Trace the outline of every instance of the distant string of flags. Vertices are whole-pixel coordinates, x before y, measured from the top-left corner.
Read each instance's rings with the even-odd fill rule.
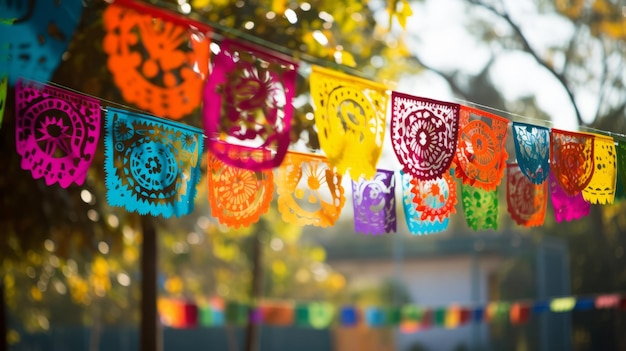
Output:
[[[377,235],[396,231],[396,183],[400,184],[407,227],[412,234],[427,234],[445,230],[460,198],[467,225],[475,230],[498,229],[498,186],[505,182],[508,214],[521,226],[542,226],[550,197],[556,222],[575,220],[589,214],[590,204],[612,204],[619,186],[626,181],[626,142],[600,134],[568,131],[511,121],[474,107],[391,91],[385,85],[313,65],[309,79],[314,122],[324,156],[290,151],[291,130],[298,64],[294,58],[233,39],[224,39],[218,44],[211,41],[206,25],[182,25],[175,15],[153,10],[167,19],[154,26],[153,16],[135,12],[137,2],[125,0],[107,7],[102,17],[106,31],[103,48],[108,57],[108,67],[125,100],[169,120],[110,106],[101,122],[102,99],[57,86],[14,77],[15,72],[0,82],[0,93],[6,93],[8,83],[16,85],[16,150],[22,157],[21,167],[51,185],[57,183],[62,187],[83,184],[97,148],[103,124],[104,130],[106,185],[109,204],[152,216],[184,216],[193,211],[203,152],[207,148],[210,213],[221,223],[234,228],[254,224],[268,209],[276,191],[278,207],[285,221],[301,225],[332,226],[339,217],[346,201],[341,177],[351,175],[355,231]],[[389,117],[392,148],[402,166],[401,171],[377,169]],[[204,121],[204,131],[175,121],[200,107]],[[508,163],[509,154],[504,146],[511,126],[516,163]],[[166,32],[172,41],[168,51],[153,49]],[[164,68],[165,59],[172,67]]]
[[[400,306],[366,306],[340,305],[324,302],[302,303],[268,300],[262,300],[255,304],[250,304],[228,301],[221,298],[212,298],[199,302],[164,297],[158,300],[158,311],[162,325],[172,328],[220,327],[225,325],[234,326],[242,326],[251,323],[255,324],[286,327],[291,326],[319,329],[338,327],[395,328],[405,333],[412,333],[435,328],[455,329],[465,325],[482,323],[522,325],[528,323],[533,317],[549,313],[583,312],[593,310],[613,310],[626,311],[626,295],[617,293],[592,296],[571,296],[532,301],[492,302],[477,306],[466,306],[455,304],[439,307],[429,307],[412,304]]]

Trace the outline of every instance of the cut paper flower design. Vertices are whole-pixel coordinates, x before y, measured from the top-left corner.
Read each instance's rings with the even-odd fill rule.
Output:
[[[441,220],[422,219],[422,213],[417,210],[417,206],[415,203],[415,193],[412,192],[413,186],[411,182],[413,178],[410,174],[401,171],[403,205],[407,226],[411,234],[418,235],[432,234],[444,231],[448,228],[449,222],[449,218],[445,218]]]
[[[440,178],[432,180],[427,180],[411,179],[411,191],[414,195],[413,200],[417,210],[421,215],[420,220],[441,221],[447,218],[452,214],[456,212],[455,207],[457,200],[456,184],[449,171],[443,174]]]
[[[344,174],[349,171],[352,177],[356,179],[363,174],[366,179],[372,179],[376,172],[376,166],[381,154],[386,124],[385,120],[388,97],[385,86],[330,70],[314,66],[310,78],[310,89],[315,108],[315,124],[319,132],[320,144],[330,163],[335,166],[340,174]]]
[[[543,127],[517,122],[513,122],[512,126],[517,162],[522,173],[535,184],[541,184],[548,178],[550,163],[550,129]]]
[[[507,199],[508,211],[512,218],[519,224],[528,227],[543,225],[547,206],[548,194],[548,182],[546,181],[540,184],[534,184],[522,171],[516,163],[507,165]]]
[[[285,222],[302,225],[312,225],[322,227],[327,227],[333,225],[339,217],[345,202],[344,190],[341,183],[342,176],[334,172],[328,162],[322,157],[289,152],[282,164],[278,169],[276,182],[278,197],[278,208]]]
[[[588,216],[590,212],[590,204],[586,201],[584,199],[581,192],[572,196],[563,190],[553,173],[550,173],[549,181],[550,183],[550,190],[552,206],[553,206],[555,219],[557,223],[564,221],[573,221]]]
[[[1,128],[4,115],[4,110],[5,112],[7,94],[8,84],[8,76],[4,75],[1,79],[0,77],[0,128]]]
[[[460,110],[460,123],[459,140],[454,161],[457,166],[455,173],[456,177],[462,179],[463,183],[481,188],[487,191],[496,189],[504,175],[508,154],[504,146],[506,140],[508,120],[496,115],[477,109],[461,105]]]
[[[83,6],[83,0],[28,1],[24,0],[16,0],[14,1],[0,1],[0,56],[0,74],[8,74],[9,84],[15,85],[18,79],[22,78],[45,82],[49,81],[61,60],[63,54],[66,50],[81,17]]]
[[[475,231],[491,229],[497,230],[498,226],[498,193],[497,189],[491,191],[487,191],[482,188],[471,186],[466,184],[462,184],[462,201],[466,219],[467,225]]]
[[[219,222],[233,228],[246,227],[258,221],[261,215],[267,212],[273,196],[273,174],[271,170],[261,171],[255,171],[234,167],[226,164],[209,153],[208,178],[208,190],[212,216],[217,218]]]
[[[378,170],[376,174],[372,180],[368,180],[361,176],[358,182],[352,181],[355,231],[366,234],[370,233],[374,235],[392,232],[396,232],[395,191],[395,185],[394,172],[387,170]]]
[[[392,96],[391,141],[395,153],[402,166],[404,171],[418,180],[433,180],[439,178],[449,170],[458,143],[459,113],[460,105],[408,95],[393,91]]]
[[[578,133],[560,130],[552,129],[551,136],[551,172],[563,190],[570,196],[576,195],[588,186],[594,172],[594,136]]]
[[[116,85],[120,90],[125,100],[156,115],[178,120],[191,112],[200,105],[202,86],[209,69],[210,41],[204,34],[146,14],[140,13],[120,5],[112,4],[105,9],[103,19],[106,32],[102,47],[108,56],[107,64]]]
[[[178,123],[141,114],[133,113],[119,109],[108,107],[106,118],[105,162],[107,197],[109,205],[123,207],[130,212],[137,212],[143,215],[148,214],[168,218],[173,215],[178,217],[189,214],[193,209],[197,186],[201,173],[199,165],[203,147],[201,130]]]
[[[593,154],[595,170],[589,183],[582,191],[583,198],[592,204],[612,204],[614,201],[616,186],[616,175],[617,171],[616,160],[616,150],[613,138],[602,135],[594,134],[594,152]]]
[[[204,88],[204,104],[203,109],[205,132],[208,137],[208,147],[217,158],[230,165],[253,170],[269,169],[279,166],[283,160],[289,146],[291,125],[293,110],[292,100],[295,93],[295,83],[297,75],[297,64],[291,60],[273,53],[260,50],[232,40],[224,40],[220,46],[220,52],[214,56],[213,70]],[[237,144],[244,144],[252,149],[263,152],[272,151],[272,157],[259,159],[255,158],[231,158],[228,146],[233,144],[236,149]],[[218,143],[225,147],[221,149],[215,148]]]
[[[61,187],[66,188],[75,183],[79,185],[83,184],[97,148],[101,126],[100,104],[98,100],[50,86],[41,85],[30,82],[18,81],[16,88],[16,147],[18,154],[22,156],[21,167],[25,170],[30,170],[34,179],[44,178],[47,185],[58,183]]]

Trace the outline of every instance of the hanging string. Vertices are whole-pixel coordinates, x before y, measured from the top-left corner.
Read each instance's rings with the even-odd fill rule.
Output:
[[[282,54],[306,64],[312,64],[324,67],[335,69],[356,77],[373,81],[372,77],[367,77],[363,72],[346,66],[301,52],[297,52],[236,29],[205,19],[194,12],[184,15],[173,8],[172,4],[161,4],[157,6],[141,3],[135,0],[110,0],[111,2],[137,10],[176,24],[188,27],[192,30],[199,31],[214,40],[221,41],[230,36],[255,44],[270,50],[271,55]],[[456,101],[505,114],[537,125],[548,124],[552,126],[556,125],[555,121],[533,118],[471,101],[458,98],[452,98]],[[97,99],[112,105],[139,113],[170,121],[170,119],[152,115],[133,107],[84,93],[54,82],[47,83],[80,94]],[[626,139],[626,134],[617,133],[585,126],[579,126],[579,128],[589,132],[604,134],[608,136]],[[302,68],[298,72],[305,73],[311,70]],[[206,134],[202,133],[204,138],[210,138]],[[106,111],[106,107],[102,107],[102,111]],[[397,83],[391,83],[390,87]],[[311,150],[320,150],[307,148]]]
[[[457,98],[453,98],[457,101],[466,104],[470,104],[484,109],[488,109],[512,116],[521,119],[526,120],[535,124],[538,122],[542,122],[553,126],[556,125],[556,122],[549,120],[544,120],[525,116],[493,107],[486,105],[481,104],[470,101]],[[589,132],[593,132],[603,134],[610,136],[615,137],[626,139],[626,134],[617,133],[586,126],[578,126],[579,128]]]
[[[46,84],[78,94],[94,99],[98,100],[112,106],[132,112],[133,112],[148,116],[155,119],[162,120],[163,122],[170,123],[175,122],[170,119],[150,114],[145,111],[120,103],[110,100],[89,94],[77,90],[52,81],[42,82],[35,80],[29,80],[30,81],[42,85]],[[108,112],[107,106],[101,106],[100,109],[104,112]],[[208,138],[207,135],[202,132],[201,134],[203,138]],[[199,129],[201,128],[193,126],[187,126]]]
[[[538,119],[521,115],[516,113],[511,112],[500,109],[486,105],[481,104],[470,101],[457,98],[452,98],[461,103],[475,106],[483,109],[487,109],[512,116],[521,119],[525,120],[529,122],[536,122],[540,121],[546,123],[554,125],[555,123],[550,120],[546,120]]]
[[[342,71],[353,76],[369,80],[373,80],[373,78],[356,69],[331,61],[326,60],[306,53],[301,51],[295,51],[274,43],[231,27],[215,22],[209,20],[193,12],[184,15],[175,9],[174,4],[159,2],[159,6],[144,4],[134,0],[110,0],[115,3],[128,7],[164,20],[172,21],[177,24],[203,31],[206,36],[219,42],[230,37],[237,38],[257,45],[267,50],[273,55],[280,54],[284,55],[288,58],[312,63],[319,66]]]
[[[97,99],[109,105],[115,106],[123,109],[149,116],[166,121],[171,122],[171,119],[150,114],[131,106],[96,96],[88,94],[52,81],[42,82],[34,80],[30,81],[40,84],[47,84],[95,99]],[[544,120],[526,116],[471,101],[457,98],[452,98],[458,102],[494,111],[514,117],[517,119],[524,120],[530,123],[538,125],[543,124],[548,124],[554,126],[556,122],[549,120]],[[626,140],[626,134],[617,133],[605,130],[598,129],[590,127],[580,126],[578,127],[585,130],[585,131],[604,134],[608,136],[621,138]],[[315,156],[321,156],[318,149],[306,148]],[[106,107],[102,105],[101,110],[105,112],[108,111]],[[202,135],[204,139],[209,138],[210,137],[203,132]],[[218,135],[213,136],[218,138]],[[303,151],[297,151],[301,153]],[[295,150],[290,150],[291,152]]]

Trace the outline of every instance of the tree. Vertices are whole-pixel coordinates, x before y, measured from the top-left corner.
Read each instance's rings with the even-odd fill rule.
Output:
[[[411,23],[420,22],[419,2],[413,3],[413,14],[405,31],[389,25],[388,17],[379,24],[377,15],[397,2],[365,4],[354,0],[295,2],[279,1],[216,1],[194,0],[189,3],[161,0],[153,3],[162,8],[183,14],[214,26],[217,36],[244,38],[313,63],[380,80],[399,81],[406,75],[436,72],[448,83],[455,97],[524,115],[534,115],[531,110],[542,112],[536,103],[536,96],[526,96],[514,101],[505,101],[493,80],[493,66],[503,52],[521,52],[531,58],[559,84],[570,101],[574,117],[583,126],[624,133],[623,111],[626,106],[623,66],[624,28],[618,5],[608,0],[594,0],[589,7],[583,0],[533,2],[531,13],[572,28],[568,41],[546,48],[534,43],[522,16],[510,2],[468,0],[459,2],[468,8],[467,32],[475,34],[490,50],[490,57],[478,74],[438,67],[436,62],[426,61],[419,42],[411,39],[428,36],[429,32],[411,33]],[[2,135],[0,187],[3,195],[0,220],[2,273],[10,305],[33,306],[22,310],[25,323],[38,329],[50,313],[42,299],[71,299],[78,304],[98,298],[104,288],[108,297],[118,295],[113,306],[100,307],[102,312],[129,312],[127,289],[123,284],[137,270],[140,216],[106,206],[103,167],[92,166],[85,187],[47,187],[20,169],[13,138],[13,107],[9,99]],[[245,299],[250,277],[249,260],[238,258],[240,253],[249,254],[251,246],[250,231],[223,232],[224,228],[209,220],[209,226],[197,228],[195,224],[206,223],[201,216],[181,220],[181,226],[173,226],[177,221],[153,221],[163,240],[165,291],[175,296],[193,296],[206,291],[217,292],[236,275],[237,288],[230,288],[229,296]],[[545,234],[564,235],[571,243],[574,293],[614,291],[624,287],[623,249],[626,242],[622,204],[611,207],[596,207],[590,220],[543,228]],[[268,277],[263,294],[317,299],[328,286],[341,290],[342,278],[323,264],[323,249],[301,247],[297,244],[298,230],[282,228],[275,231],[289,236],[266,235],[263,256]],[[106,2],[94,1],[89,4],[70,48],[52,81],[111,102],[126,104],[112,82],[101,45],[103,30],[101,16]],[[305,103],[298,105],[291,142],[304,144],[311,149],[320,149],[313,120],[307,117],[313,107]],[[590,86],[597,90],[597,102],[592,112],[581,106]],[[194,267],[205,264],[217,267],[204,277],[196,276]],[[306,76],[300,75],[298,96],[307,101]],[[183,119],[184,123],[199,126],[200,114],[196,111]],[[310,267],[314,264],[326,272],[326,280],[316,280]],[[192,242],[206,240],[212,249],[211,255],[198,256],[206,248]],[[29,294],[17,294],[17,283],[29,286]],[[88,261],[87,267],[74,268],[77,256]],[[64,285],[69,294],[51,294],[48,285],[62,291]],[[94,165],[102,165],[102,149],[100,145]],[[303,278],[295,283],[285,277],[294,274]],[[182,284],[182,275],[199,284]],[[612,272],[609,279],[600,280],[604,271]],[[580,325],[590,328],[587,321],[575,321]],[[283,246],[281,250],[271,250],[273,239],[276,247]],[[47,276],[44,290],[38,285]],[[121,259],[112,258],[112,253],[120,253]],[[273,209],[267,217],[277,219]],[[601,228],[595,234],[590,228]],[[64,269],[75,273],[64,275]],[[93,310],[83,314],[86,319]]]
[[[248,256],[250,230],[230,231],[222,226],[195,228],[197,237],[188,235],[192,232],[168,228],[168,221],[143,217],[107,206],[103,164],[103,144],[101,140],[85,185],[62,189],[57,186],[45,186],[44,180],[33,180],[28,171],[21,170],[19,157],[15,149],[14,129],[15,125],[13,99],[9,99],[3,126],[1,151],[5,155],[0,162],[3,168],[0,182],[3,195],[0,222],[3,238],[0,242],[3,284],[6,289],[6,304],[28,332],[46,330],[53,324],[95,322],[92,346],[97,348],[98,320],[103,319],[108,323],[137,322],[138,312],[131,308],[140,297],[135,286],[140,255],[138,246],[148,238],[141,236],[142,224],[145,233],[157,228],[166,248],[163,269],[166,279],[164,289],[172,296],[185,296],[223,292],[224,285],[234,294],[221,294],[236,299],[249,297],[244,293],[251,277],[249,262],[240,258]],[[302,298],[317,298],[331,294],[345,284],[343,278],[323,263],[324,253],[320,247],[301,247],[298,243],[299,229],[285,228],[271,226],[272,235],[262,239],[264,244],[275,242],[274,248],[282,245],[281,249],[268,249],[264,246],[267,276],[265,291],[278,296],[295,296],[295,291],[300,291]],[[113,83],[101,44],[104,33],[101,14],[108,5],[100,0],[88,4],[76,34],[52,81],[58,84],[98,98],[107,103],[127,105]],[[205,245],[213,249],[210,255],[202,256],[203,249],[198,246],[190,256],[180,236],[188,238],[206,237]],[[188,273],[198,268],[197,264],[215,264],[209,275],[202,277]],[[199,127],[199,115],[197,110],[182,121]],[[76,313],[68,314],[49,306],[64,306],[71,303]],[[284,43],[295,36],[300,43],[307,40],[288,33],[279,39]],[[325,22],[318,18],[311,18],[307,26],[315,25],[321,28]],[[198,215],[180,220],[188,226],[198,222]],[[293,271],[303,278],[296,282],[285,278]],[[312,124],[302,117],[301,129],[312,129]],[[189,284],[176,284],[184,280],[179,275],[190,275]],[[225,16],[228,21],[239,21],[238,16]],[[206,196],[197,198],[199,203],[206,202]],[[186,258],[200,261],[190,265]],[[299,33],[304,37],[311,32],[303,30]],[[268,216],[278,218],[274,209]],[[232,240],[231,233],[239,236],[237,240]],[[19,293],[25,286],[28,294]],[[232,276],[242,278],[233,283]],[[332,4],[337,12],[340,4]],[[265,14],[256,12],[263,19]],[[345,60],[351,60],[347,52]],[[9,96],[15,95],[11,88]]]
[[[465,29],[484,45],[489,57],[477,76],[460,71],[437,66],[437,62],[424,59],[425,48],[415,39],[411,56],[427,70],[435,72],[445,80],[456,98],[513,112],[511,119],[526,116],[539,120],[546,119],[558,127],[563,116],[541,111],[536,95],[520,96],[517,101],[506,101],[498,93],[504,86],[494,67],[498,59],[512,53],[518,53],[532,60],[550,79],[569,102],[564,111],[572,110],[571,115],[583,130],[619,136],[625,132],[624,117],[626,106],[626,96],[624,68],[624,20],[618,3],[610,1],[539,1],[522,3],[509,1],[468,0],[453,2],[462,7],[468,15],[463,17]],[[557,225],[549,216],[544,226],[533,231],[533,235],[556,235],[564,238],[569,242],[571,262],[572,294],[589,294],[623,290],[625,269],[623,260],[624,230],[623,201],[610,206],[593,206],[591,216],[579,221]],[[574,333],[590,340],[589,349],[623,349],[626,344],[621,333],[600,331],[610,325],[617,330],[624,329],[619,316],[598,313],[594,315],[574,315]],[[541,40],[546,31],[565,39],[561,41]],[[475,84],[481,75],[487,79],[491,89]],[[529,66],[509,67],[509,70],[527,70]],[[611,320],[598,327],[597,319]],[[441,29],[453,24],[441,22]],[[408,31],[407,36],[411,37],[419,35]],[[469,75],[471,84],[466,84]],[[413,10],[419,16],[420,10]]]

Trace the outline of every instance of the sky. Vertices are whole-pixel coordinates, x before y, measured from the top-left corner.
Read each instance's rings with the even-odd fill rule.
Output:
[[[551,116],[552,123],[547,125],[533,116],[519,116],[502,113],[501,115],[509,120],[536,124],[565,130],[576,131],[578,126],[574,109],[565,90],[554,76],[546,69],[540,66],[531,55],[520,51],[506,49],[496,46],[490,47],[468,30],[466,25],[480,17],[492,24],[495,33],[510,34],[511,28],[505,21],[484,9],[467,5],[467,0],[425,0],[411,3],[413,14],[408,20],[405,36],[408,46],[426,65],[445,72],[459,71],[471,75],[480,73],[494,54],[494,62],[489,72],[492,82],[507,100],[514,101],[524,96],[534,96],[540,108]],[[505,5],[511,17],[520,27],[534,49],[544,58],[550,47],[568,42],[575,31],[572,23],[556,14],[537,14],[535,2],[530,0],[507,0]],[[401,78],[395,90],[418,96],[453,102],[466,103],[456,99],[446,81],[435,72],[425,71],[417,75]],[[577,101],[584,120],[591,121],[597,108],[596,87],[591,84],[586,90],[576,90]],[[394,155],[388,134],[378,168],[398,169],[402,168]],[[387,11],[378,11],[376,18],[382,26],[388,23]],[[564,60],[557,55],[551,55],[556,70],[561,70]],[[401,33],[398,26],[394,33]],[[591,63],[597,58],[589,57]]]
[[[466,29],[465,25],[477,16],[481,16],[493,24],[494,31],[505,34],[511,30],[506,22],[485,10],[472,6],[468,7],[465,0],[426,0],[413,3],[413,18],[408,20],[407,32],[417,34],[407,47],[413,48],[425,64],[443,71],[458,71],[474,74],[479,73],[494,54],[491,49]],[[507,100],[515,100],[525,95],[534,95],[541,109],[553,116],[553,127],[574,131],[577,127],[575,113],[566,92],[554,76],[541,66],[528,54],[518,51],[505,50],[496,48],[497,53],[490,74],[492,81]],[[531,44],[541,55],[545,54],[550,46],[562,44],[570,39],[574,31],[571,23],[557,15],[540,15],[536,13],[534,2],[526,0],[511,0],[506,2],[507,8],[515,22],[519,24]],[[409,93],[449,101],[455,101],[452,93],[444,80],[432,72],[401,81],[399,88]],[[584,116],[591,117],[595,111],[596,105],[592,94],[580,91],[582,96],[579,102]],[[556,68],[562,65],[562,58],[555,56],[553,60]],[[503,117],[515,120],[514,116],[504,114]]]
[[[406,31],[407,45],[428,66],[447,72],[458,71],[471,75],[479,73],[495,53],[495,60],[489,72],[491,80],[507,100],[514,101],[524,96],[534,96],[540,108],[551,116],[552,122],[549,126],[534,116],[519,117],[511,114],[500,114],[509,120],[541,125],[571,131],[579,130],[573,107],[565,90],[554,76],[547,70],[539,65],[532,56],[524,52],[488,46],[476,35],[468,31],[466,25],[480,16],[493,25],[494,31],[503,35],[511,32],[510,26],[502,19],[483,9],[467,5],[467,0],[425,0],[412,2],[413,16],[408,19]],[[533,0],[504,0],[511,17],[520,27],[534,49],[543,57],[551,46],[560,45],[570,40],[574,32],[572,23],[556,14],[538,14]],[[414,95],[451,102],[466,103],[456,99],[446,81],[437,74],[429,71],[423,71],[417,75],[401,78],[394,90]],[[590,121],[597,108],[596,87],[591,85],[585,90],[576,90],[578,104],[584,119]],[[401,170],[401,166],[394,153],[389,133],[390,127],[388,121],[382,154],[377,166],[381,169]],[[385,10],[386,1],[374,2],[369,5],[383,10],[376,11],[376,19],[383,27],[388,25],[388,16]],[[564,59],[552,54],[552,61],[556,70],[561,70]],[[347,199],[351,198],[350,176],[343,179]],[[347,200],[341,218],[352,215],[352,204]],[[400,189],[396,189],[396,197],[399,202]],[[394,33],[401,33],[398,26]],[[597,58],[590,57],[590,62]]]

